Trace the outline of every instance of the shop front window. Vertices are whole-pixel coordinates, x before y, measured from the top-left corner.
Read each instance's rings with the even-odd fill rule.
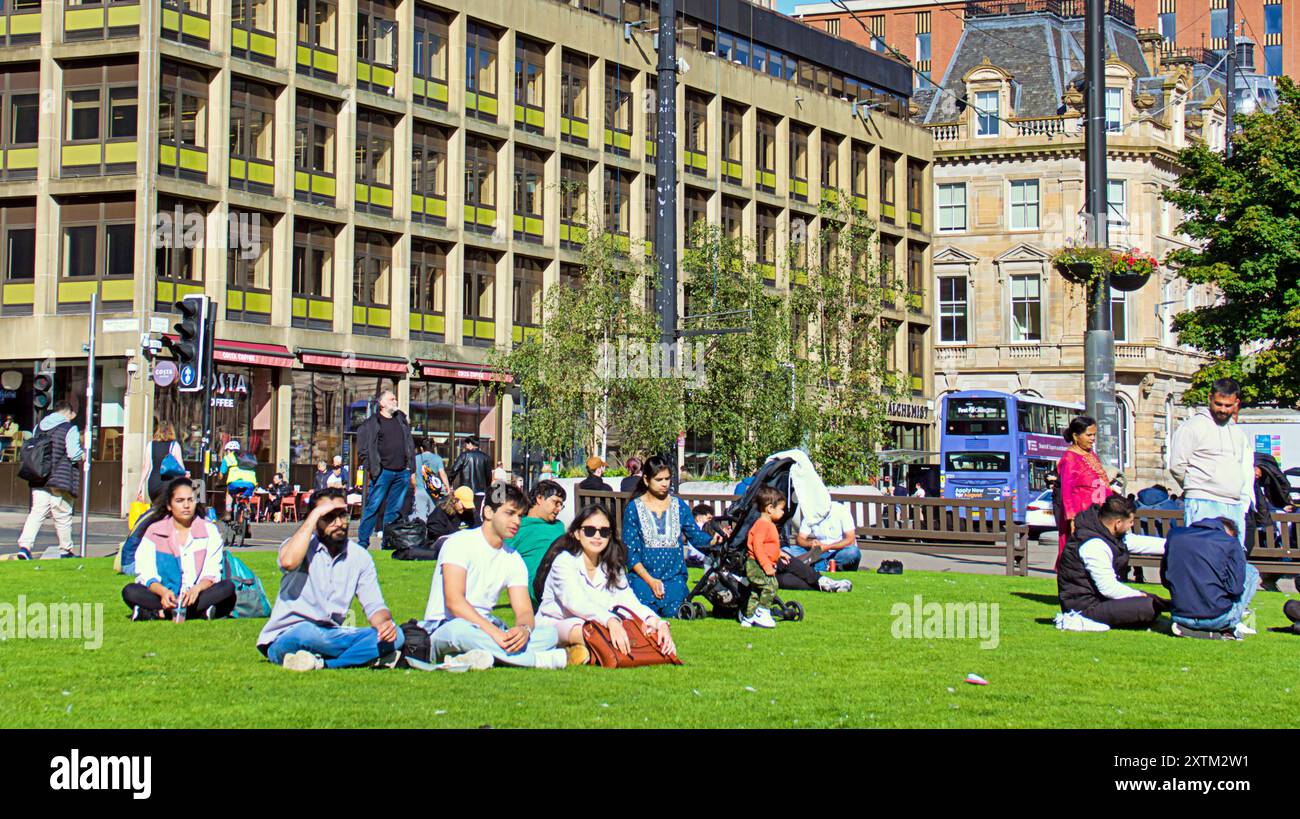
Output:
[[[377,410],[379,395],[386,390],[397,391],[396,383],[390,376],[350,375],[297,370],[293,374],[290,447],[291,483],[308,484],[317,463],[322,461],[331,466],[334,455],[340,456],[348,470],[350,484],[357,484],[360,460],[355,444],[355,433],[360,424]]]
[[[273,369],[219,365],[215,372],[211,399],[212,451],[219,454],[229,441],[238,441],[242,451],[253,454],[260,464],[273,468],[274,451],[272,437],[275,398]],[[173,423],[186,462],[198,463],[201,456],[202,426],[202,393],[180,393],[175,388],[157,389],[155,417],[157,422]]]
[[[497,396],[493,390],[478,385],[442,381],[412,382],[410,402],[410,421],[414,438],[428,442],[450,467],[455,457],[462,451],[464,438],[476,436],[492,464],[497,460]]]

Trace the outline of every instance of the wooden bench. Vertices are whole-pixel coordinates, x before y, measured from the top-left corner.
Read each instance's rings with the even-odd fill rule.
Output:
[[[1257,542],[1249,554],[1248,561],[1263,574],[1300,574],[1300,543],[1297,539],[1297,529],[1300,525],[1300,513],[1275,512],[1272,516],[1275,527],[1265,530],[1261,543]],[[1133,531],[1140,534],[1167,537],[1169,529],[1183,524],[1184,514],[1182,510],[1139,510]],[[1160,568],[1161,555],[1130,555],[1130,565],[1137,567],[1147,567]]]
[[[964,500],[840,494],[832,494],[832,500],[845,503],[850,508],[857,532],[857,544],[861,550],[900,552],[923,554],[996,557],[1004,561],[1007,575],[1026,575],[1028,571],[1028,528],[1013,521],[1014,505],[1012,500]],[[621,532],[624,512],[632,495],[624,493],[576,489],[575,508],[581,508],[589,503],[597,503],[606,510],[616,531]],[[692,507],[701,503],[711,505],[715,515],[722,514],[740,496],[721,494],[681,494],[680,498]]]

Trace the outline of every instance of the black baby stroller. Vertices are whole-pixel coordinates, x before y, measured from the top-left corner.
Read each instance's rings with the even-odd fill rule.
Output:
[[[714,616],[734,618],[747,602],[750,592],[745,570],[748,554],[747,539],[750,529],[760,514],[754,500],[761,486],[772,486],[786,497],[786,511],[778,526],[779,531],[795,513],[797,506],[790,485],[790,470],[795,460],[788,458],[779,458],[763,464],[741,498],[732,503],[724,515],[716,517],[706,526],[706,531],[724,537],[720,544],[702,549],[706,555],[704,574],[692,589],[678,611],[678,617],[684,620],[701,619],[709,615],[703,605],[692,598],[703,597],[711,604]],[[804,609],[796,600],[786,603],[777,597],[770,611],[776,619],[796,621],[804,619]],[[733,524],[730,536],[725,535],[723,527],[728,521]]]

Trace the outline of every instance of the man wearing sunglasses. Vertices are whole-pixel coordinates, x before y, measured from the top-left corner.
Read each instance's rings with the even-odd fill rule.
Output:
[[[393,667],[399,658],[404,639],[383,599],[371,555],[348,537],[349,512],[344,488],[331,487],[314,494],[312,509],[297,530],[281,545],[278,557],[283,576],[272,615],[258,638],[258,647],[270,661],[295,671],[366,666]],[[360,603],[371,627],[359,628],[343,626],[355,597]]]

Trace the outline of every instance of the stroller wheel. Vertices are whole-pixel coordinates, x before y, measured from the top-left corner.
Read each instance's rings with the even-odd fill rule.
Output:
[[[691,620],[696,619],[696,614],[695,605],[690,602],[683,602],[679,607],[677,614],[678,619],[685,620]]]
[[[690,604],[694,613],[694,619],[701,620],[707,618],[708,613],[702,603],[696,601]]]
[[[784,606],[784,616],[786,620],[795,621],[802,621],[804,618],[804,609],[799,601],[791,601]]]

